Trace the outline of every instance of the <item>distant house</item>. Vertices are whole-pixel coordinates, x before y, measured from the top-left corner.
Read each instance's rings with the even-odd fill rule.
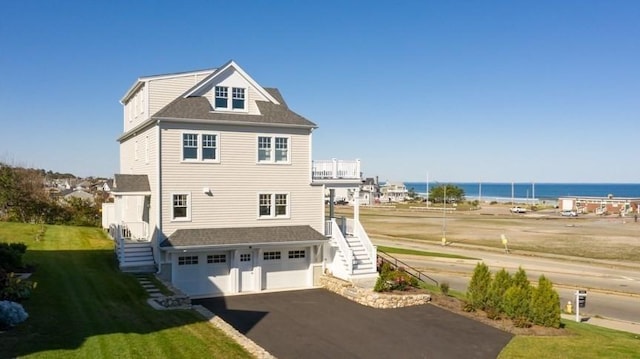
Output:
[[[381,193],[380,190],[380,186],[378,182],[378,178],[376,177],[374,178],[366,178],[363,183],[360,187],[360,203],[364,205],[373,205],[380,202]]]
[[[408,192],[404,183],[400,182],[387,182],[380,186],[380,190],[381,196],[380,198],[381,202],[402,202],[407,198]]]
[[[323,191],[343,188],[358,193],[362,179],[359,160],[336,160],[312,161],[312,132],[318,126],[290,109],[277,89],[263,87],[231,60],[217,69],[148,76],[137,79],[121,100],[124,110],[124,131],[118,140],[120,145],[120,173],[115,175],[113,188],[114,203],[103,205],[103,222],[115,241],[120,270],[131,272],[156,271],[176,288],[193,297],[207,297],[316,287],[323,272],[346,280],[377,279],[375,249],[359,221],[357,194],[353,217],[339,222],[334,218],[325,218]]]
[[[94,196],[92,194],[80,189],[77,189],[73,190],[64,190],[59,193],[58,198],[60,198],[63,200],[68,200],[72,198],[76,198],[87,201],[91,204],[94,204],[95,202]]]

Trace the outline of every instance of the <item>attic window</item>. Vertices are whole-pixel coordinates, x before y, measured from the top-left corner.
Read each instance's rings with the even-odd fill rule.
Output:
[[[236,87],[232,88],[232,108],[235,109],[244,109],[245,107],[245,89],[243,88],[234,88]]]
[[[228,86],[215,86],[215,99],[214,104],[216,110],[241,111],[246,111],[246,89],[238,87],[232,87],[230,91]],[[229,91],[231,94],[231,101],[229,101]]]
[[[228,108],[228,87],[216,86],[215,89],[215,107],[218,108]]]

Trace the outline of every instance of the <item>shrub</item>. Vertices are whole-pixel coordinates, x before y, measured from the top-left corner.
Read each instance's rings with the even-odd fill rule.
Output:
[[[523,327],[529,322],[530,312],[530,292],[524,288],[516,286],[511,286],[505,293],[503,304],[505,313],[509,318],[514,320],[514,324],[519,327]]]
[[[559,295],[553,288],[552,283],[543,275],[541,275],[538,283],[538,287],[532,290],[531,311],[531,318],[533,323],[547,327],[560,328],[560,323],[561,313],[559,303]]]
[[[504,313],[503,303],[504,299],[504,295],[507,290],[511,285],[512,279],[509,273],[503,268],[495,274],[494,278],[491,282],[489,289],[486,312],[487,310],[487,315],[489,318],[489,311],[492,311],[495,318],[498,318],[500,313]]]
[[[21,304],[9,301],[0,301],[0,327],[12,327],[24,321],[28,318],[28,315]]]
[[[484,310],[486,307],[489,287],[491,283],[491,275],[488,266],[480,261],[475,268],[467,292],[467,298],[470,304],[476,309]]]
[[[26,250],[26,245],[22,243],[6,243],[2,242],[4,243],[0,243],[0,268],[4,269],[5,271],[10,272],[15,271],[23,267],[22,257]]]
[[[21,300],[27,299],[31,296],[32,290],[36,288],[36,284],[28,280],[25,280],[15,276],[15,274],[13,273],[4,274],[0,273],[0,300],[20,301]]]
[[[382,266],[380,275],[378,278],[373,290],[377,292],[399,290],[406,290],[412,287],[418,287],[418,280],[406,272],[401,268],[394,270],[392,266],[388,263],[384,263]]]
[[[440,289],[443,295],[448,295],[450,287],[449,283],[447,282],[444,282],[440,283]]]

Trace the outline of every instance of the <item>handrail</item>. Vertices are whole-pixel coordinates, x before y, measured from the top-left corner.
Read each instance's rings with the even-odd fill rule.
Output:
[[[337,243],[340,250],[343,254],[345,258],[347,267],[347,274],[353,274],[353,254],[352,250],[348,246],[348,245],[337,224],[335,218],[331,219],[332,234],[331,238]]]
[[[367,253],[369,257],[372,261],[377,257],[377,247],[373,245],[371,241],[363,227],[361,223],[358,221],[353,220],[354,226],[355,235],[359,238]]]
[[[438,281],[425,274],[418,270],[412,267],[398,259],[383,251],[378,250],[377,257],[382,263],[386,262],[393,266],[397,268],[401,266],[404,268],[405,272],[417,279],[421,281],[426,282],[426,281],[423,277],[433,282],[436,286],[440,286],[439,285]]]

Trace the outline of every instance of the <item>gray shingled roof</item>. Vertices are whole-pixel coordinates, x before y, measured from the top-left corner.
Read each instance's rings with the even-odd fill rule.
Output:
[[[239,113],[219,112],[214,112],[210,102],[206,97],[198,96],[185,98],[181,97],[173,101],[155,114],[154,118],[208,119],[228,122],[248,123],[281,124],[303,126],[313,128],[317,127],[316,124],[290,110],[277,89],[265,89],[282,104],[278,105],[267,101],[255,101],[258,107],[261,115],[252,115]]]
[[[112,189],[113,192],[121,193],[134,192],[150,192],[150,187],[147,175],[116,174],[114,175],[115,181],[114,179],[115,188]]]
[[[324,241],[328,239],[323,235],[307,225],[305,226],[252,227],[226,228],[186,229],[178,229],[159,245],[165,248],[174,247],[216,245],[226,245],[257,244],[291,242]]]

